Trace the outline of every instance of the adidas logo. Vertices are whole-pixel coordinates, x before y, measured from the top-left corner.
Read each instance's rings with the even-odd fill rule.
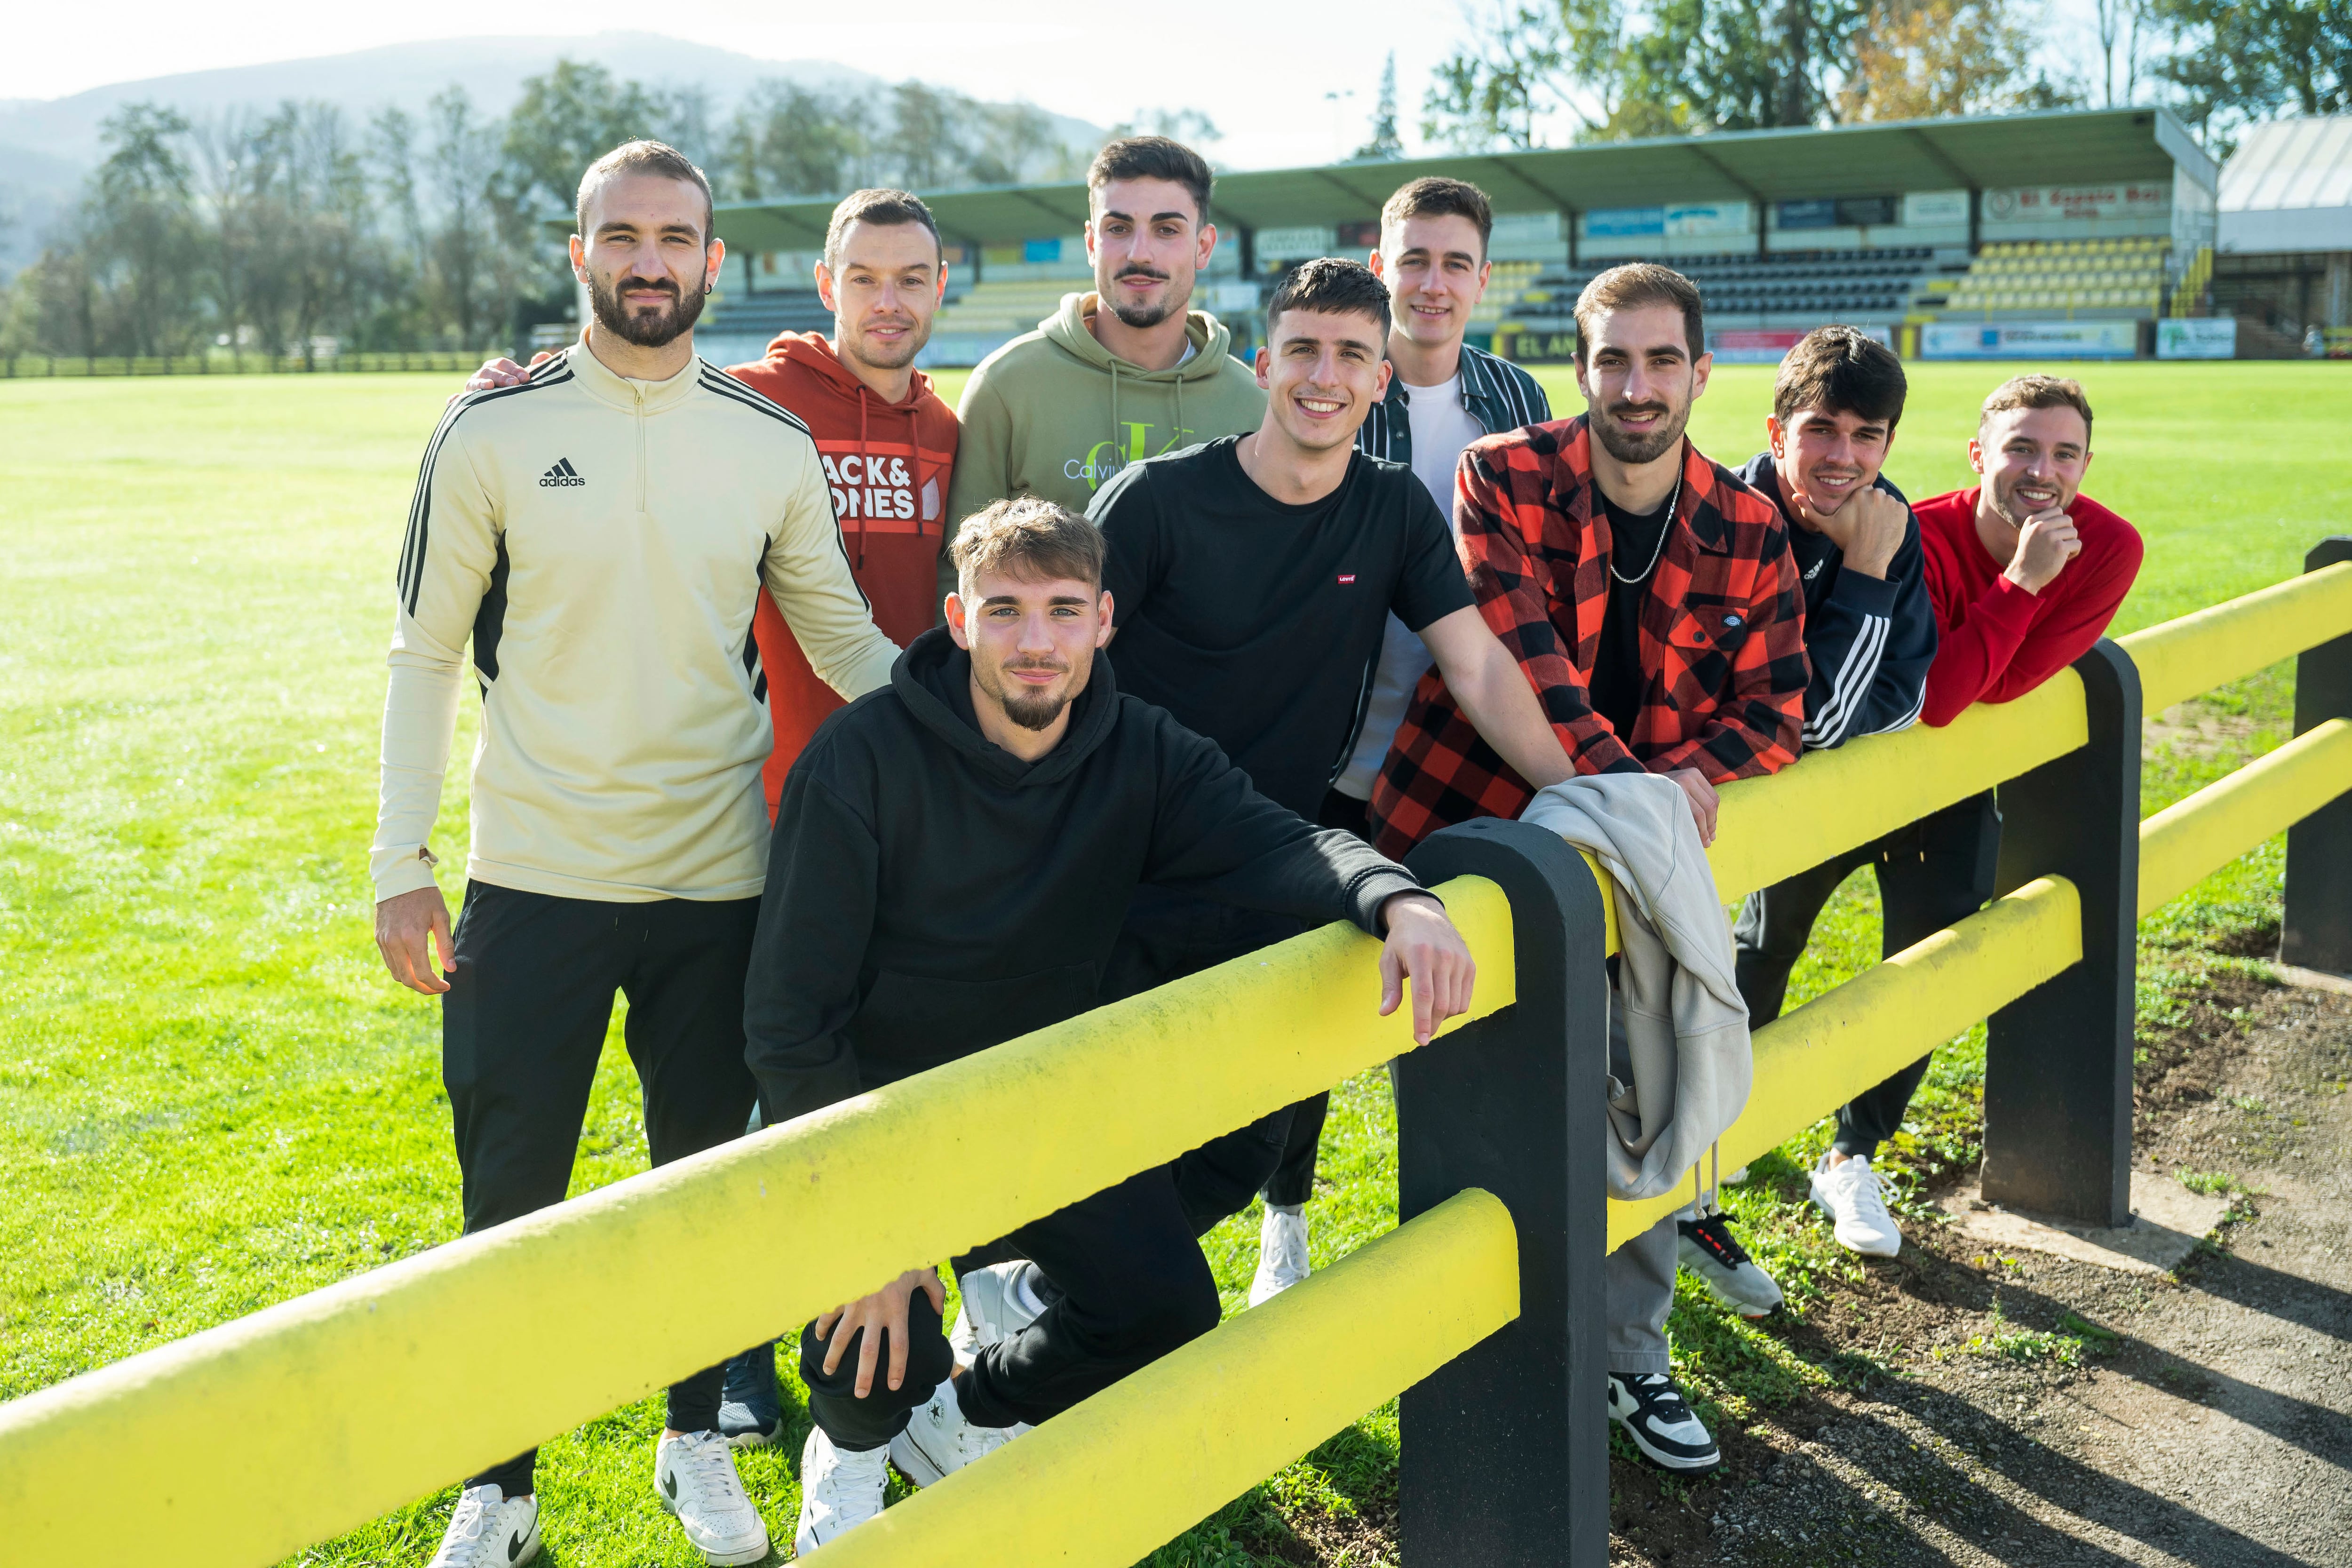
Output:
[[[545,473],[539,481],[541,488],[565,488],[584,486],[585,480],[574,470],[568,458],[561,460]]]

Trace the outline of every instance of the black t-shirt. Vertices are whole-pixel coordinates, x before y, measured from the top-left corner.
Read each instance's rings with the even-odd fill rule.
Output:
[[[1475,603],[1445,521],[1411,468],[1354,452],[1344,481],[1327,498],[1301,506],[1276,501],[1245,475],[1233,437],[1129,466],[1099,492],[1088,510],[1108,543],[1105,585],[1112,594],[1118,635],[1110,652],[1120,688],[1168,710],[1179,722],[1215,742],[1263,794],[1312,821],[1346,758],[1370,690],[1390,611],[1415,631]]]
[[[1642,664],[1639,626],[1642,605],[1650,593],[1654,561],[1662,557],[1661,542],[1675,497],[1671,496],[1649,515],[1633,515],[1602,495],[1612,537],[1609,593],[1589,692],[1593,710],[1607,721],[1622,742],[1630,748],[1646,683]],[[1636,578],[1630,584],[1621,580],[1621,574]]]

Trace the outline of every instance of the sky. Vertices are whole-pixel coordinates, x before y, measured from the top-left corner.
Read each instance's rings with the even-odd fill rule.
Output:
[[[1395,51],[1402,125],[1412,150],[1420,96],[1432,69],[1469,29],[1463,0],[1353,0],[1340,13],[1312,9],[1294,34],[1277,21],[1287,9],[1258,0],[1191,0],[1153,12],[1036,0],[896,0],[883,12],[718,0],[661,12],[617,0],[411,0],[398,6],[324,6],[312,0],[241,0],[235,7],[189,6],[184,0],[115,0],[99,28],[77,6],[29,5],[9,26],[10,48],[0,52],[0,99],[57,99],[99,85],[195,70],[336,54],[393,43],[467,36],[583,36],[612,28],[659,32],[772,59],[826,58],[893,79],[917,78],[988,100],[1020,99],[1108,127],[1151,107],[1204,111],[1224,134],[1212,154],[1236,169],[1323,162],[1342,156],[1366,139],[1384,58]],[[2091,0],[2045,0],[2054,9],[2051,47],[2060,60],[2081,49]],[[1333,26],[1337,14],[1359,20],[1357,27]]]

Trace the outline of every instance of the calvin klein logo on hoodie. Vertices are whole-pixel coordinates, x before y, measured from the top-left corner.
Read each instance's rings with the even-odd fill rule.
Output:
[[[907,520],[937,518],[940,509],[936,476],[926,476],[918,500],[914,473],[906,458],[850,451],[837,455],[820,451],[820,459],[832,489],[832,500],[836,513],[841,519]]]
[[[1066,460],[1063,468],[1064,478],[1085,480],[1091,490],[1118,474],[1129,463],[1189,446],[1195,432],[1186,428],[1173,428],[1170,437],[1155,448],[1151,444],[1151,432],[1157,427],[1147,422],[1120,422],[1127,435],[1124,452],[1117,440],[1104,440],[1088,448],[1084,457]]]

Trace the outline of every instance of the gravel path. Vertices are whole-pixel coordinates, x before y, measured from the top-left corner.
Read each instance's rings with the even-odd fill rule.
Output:
[[[1873,1266],[1848,1314],[1855,1348],[1901,1344],[1853,1394],[1832,1394],[1773,1419],[1744,1479],[1682,1493],[1620,1487],[1617,1561],[1635,1564],[2192,1564],[2206,1568],[2352,1563],[2352,1253],[2343,1229],[2352,1196],[2352,998],[2232,977],[2209,1014],[2221,1025],[2142,1085],[2141,1169],[2230,1175],[2244,1187],[2218,1237],[2168,1276],[2137,1275],[2025,1250],[1987,1256],[1949,1228],[1913,1236],[1901,1258]],[[1984,1342],[2007,1340],[2014,1353],[1987,1352]]]

